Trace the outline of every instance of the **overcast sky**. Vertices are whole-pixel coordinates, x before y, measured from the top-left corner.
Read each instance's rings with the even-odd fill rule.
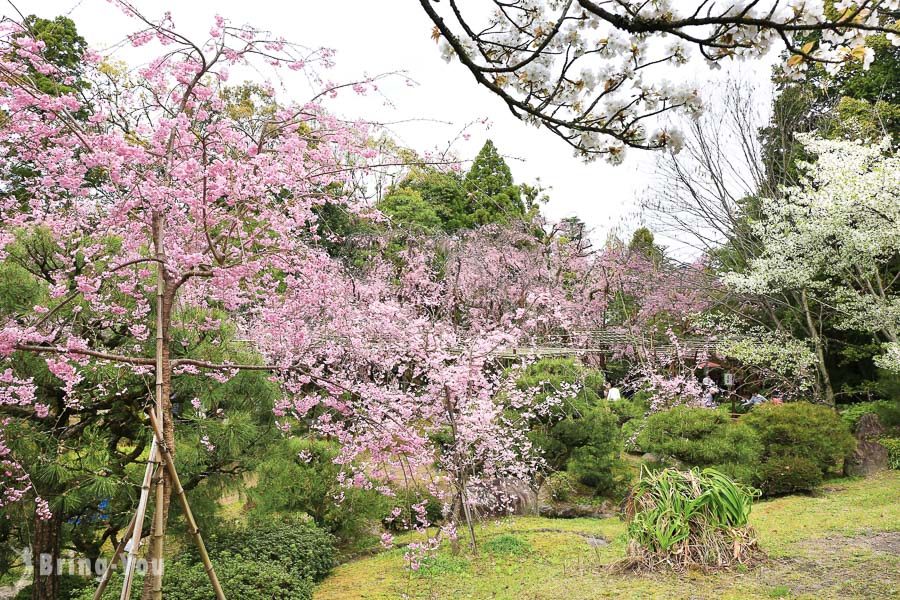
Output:
[[[336,65],[329,78],[339,81],[403,69],[418,85],[411,87],[398,80],[380,85],[386,98],[346,99],[336,109],[345,115],[385,122],[414,119],[392,127],[395,137],[405,145],[421,151],[447,144],[464,124],[486,118],[490,125],[471,129],[471,139],[456,145],[459,156],[471,158],[489,136],[507,158],[517,183],[538,180],[550,189],[551,200],[543,212],[555,220],[576,214],[595,231],[595,238],[601,240],[613,229],[630,230],[640,223],[639,202],[653,176],[655,157],[650,153],[632,150],[624,164],[614,167],[599,161],[586,165],[572,155],[571,149],[549,132],[526,125],[513,117],[501,100],[479,85],[461,63],[444,63],[431,36],[432,25],[415,0],[180,0],[132,0],[147,16],[156,17],[171,10],[177,28],[203,42],[217,13],[237,24],[247,23],[310,47],[323,46],[337,50]],[[105,0],[12,0],[22,13],[48,17],[64,14],[75,20],[80,32],[94,49],[103,50],[122,40],[136,25]],[[667,75],[669,79],[695,80],[709,91],[734,72],[759,84],[760,102],[769,103],[768,81],[771,61],[744,63],[712,73],[701,63],[688,65]],[[123,61],[129,59],[124,50],[118,52]],[[296,91],[302,100],[305,91]]]

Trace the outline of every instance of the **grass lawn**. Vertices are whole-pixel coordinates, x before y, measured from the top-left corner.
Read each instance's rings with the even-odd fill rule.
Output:
[[[770,559],[755,568],[706,575],[698,572],[639,575],[612,573],[607,566],[624,556],[624,524],[618,519],[588,519],[556,520],[527,517],[509,518],[485,524],[479,530],[480,551],[477,557],[466,554],[453,556],[447,547],[417,573],[404,568],[403,549],[387,551],[341,565],[317,590],[315,600],[380,599],[491,599],[694,598],[736,599],[755,598],[900,598],[900,472],[888,472],[868,480],[840,480],[828,482],[817,496],[792,496],[755,504],[751,520]]]

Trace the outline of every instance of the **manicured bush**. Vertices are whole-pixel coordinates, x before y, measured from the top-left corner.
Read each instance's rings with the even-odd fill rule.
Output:
[[[782,495],[798,491],[809,491],[814,489],[821,483],[823,475],[821,470],[817,464],[811,460],[798,456],[775,456],[762,463],[756,472],[756,483],[765,495],[770,496]]]
[[[713,469],[681,471],[667,469],[654,473],[644,469],[626,504],[626,513],[629,523],[627,534],[628,543],[626,567],[654,569],[662,566],[675,568],[706,567],[727,567],[750,562],[759,554],[756,536],[748,525],[752,502],[758,491],[735,482],[723,474]]]
[[[626,398],[616,401],[610,401],[604,400],[602,404],[610,409],[617,417],[620,427],[633,420],[643,418],[649,409],[650,405],[648,400],[646,392],[638,392],[631,398]]]
[[[718,410],[682,406],[652,414],[645,421],[636,439],[637,446],[662,458],[673,458],[690,467],[714,467],[743,482],[750,483],[759,460],[762,447],[756,433],[748,426],[732,419],[728,414]]]
[[[579,391],[551,415],[532,422],[529,438],[551,469],[558,471],[566,470],[600,496],[618,493],[623,479],[623,469],[620,458],[621,442],[617,417],[602,399],[604,379],[602,372],[588,369],[573,359],[543,359],[528,366],[516,382],[519,389],[537,391],[538,396],[556,394],[567,386],[577,387]]]
[[[210,535],[206,546],[214,560],[223,555],[241,556],[255,560],[279,565],[293,577],[318,581],[324,579],[335,565],[336,555],[333,536],[311,523],[292,518],[270,519],[252,521],[244,527],[226,528]],[[190,562],[198,563],[194,549],[187,552],[192,556]]]
[[[615,495],[620,491],[623,483],[624,468],[620,456],[622,445],[616,417],[612,413],[601,408],[583,408],[580,418],[567,418],[553,426],[552,432],[570,451],[569,458],[566,464],[566,470],[583,484],[591,488],[599,495]]]
[[[298,577],[277,563],[263,561],[223,552],[213,560],[216,574],[226,597],[244,600],[312,600],[313,584],[309,579]],[[166,564],[162,595],[168,600],[209,600],[215,596],[203,565],[192,560],[190,556],[185,554],[178,560],[171,561]],[[104,600],[118,599],[122,589],[123,578],[121,569],[114,573],[103,596]],[[131,599],[140,599],[144,578],[136,574],[132,587]],[[87,585],[72,600],[92,600],[95,589],[94,585]]]
[[[278,563],[267,561],[264,556],[258,555],[239,556],[223,552],[215,560],[216,573],[226,597],[244,600],[312,600],[313,584],[309,579],[297,576],[296,564],[292,570]],[[164,585],[164,597],[168,600],[208,600],[213,597],[212,588],[202,563],[175,563],[166,570]]]
[[[826,406],[802,402],[783,404],[765,404],[755,408],[740,420],[757,432],[763,448],[756,482],[768,495],[812,490],[831,471],[839,466],[843,460],[855,447],[856,443],[847,425],[834,410]],[[812,474],[810,464],[818,469],[818,476]],[[779,474],[784,477],[783,481],[775,481]]]
[[[740,419],[756,431],[763,446],[763,459],[782,456],[802,456],[816,463],[824,474],[837,466],[855,447],[855,441],[847,425],[834,410],[826,406],[801,401],[777,405],[769,403],[755,408]]]

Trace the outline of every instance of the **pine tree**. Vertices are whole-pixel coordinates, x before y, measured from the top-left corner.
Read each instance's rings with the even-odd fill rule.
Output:
[[[464,190],[466,194],[467,221],[470,227],[492,223],[502,223],[523,218],[526,212],[521,197],[521,189],[514,184],[511,171],[491,140],[487,140],[479,152],[464,180]]]

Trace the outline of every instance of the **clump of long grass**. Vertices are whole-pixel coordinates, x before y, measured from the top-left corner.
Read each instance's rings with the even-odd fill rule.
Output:
[[[670,469],[654,472],[644,469],[625,505],[626,517],[629,521],[627,557],[620,567],[641,570],[700,568],[706,570],[750,564],[762,557],[754,530],[748,524],[752,503],[760,491],[735,482],[720,472],[708,469],[683,471]]]

